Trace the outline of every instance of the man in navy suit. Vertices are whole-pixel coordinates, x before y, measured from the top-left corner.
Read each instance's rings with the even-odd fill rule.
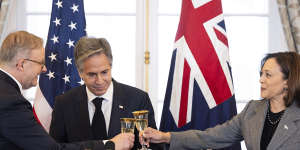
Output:
[[[43,43],[42,39],[34,35],[24,31],[20,31],[9,34],[4,41],[0,50],[0,149],[3,150],[84,150],[88,149],[93,150],[105,150],[106,148],[113,149],[115,143],[115,149],[124,150],[131,148],[133,146],[134,138],[134,134],[125,134],[117,136],[106,144],[106,146],[112,146],[107,148],[102,141],[97,140],[65,144],[58,144],[55,140],[51,138],[41,125],[39,125],[34,117],[31,104],[23,97],[22,92],[23,89],[27,89],[37,85],[38,75],[42,72],[46,72],[47,70],[44,64],[44,56],[45,51],[43,47]]]
[[[56,96],[54,110],[52,114],[52,120],[50,128],[50,135],[59,142],[74,142],[86,140],[98,139],[106,141],[120,134],[121,129],[120,122],[120,118],[133,118],[132,111],[143,110],[149,110],[149,119],[148,123],[150,127],[156,128],[153,108],[149,97],[147,93],[138,89],[118,82],[112,79],[111,73],[113,57],[112,56],[111,48],[107,40],[103,38],[95,38],[83,37],[76,43],[74,57],[75,55],[75,62],[78,69],[79,73],[85,84],[79,87],[74,88],[60,96]],[[97,106],[93,103],[95,98],[101,99],[102,103],[100,117],[96,114],[97,110]],[[136,129],[136,137],[134,149],[140,146],[138,140],[138,134]],[[100,125],[94,126],[95,120],[101,118],[103,118]],[[151,149],[160,149],[158,145],[151,145]]]

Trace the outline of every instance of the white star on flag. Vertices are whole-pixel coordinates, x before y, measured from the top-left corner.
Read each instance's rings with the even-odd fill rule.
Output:
[[[58,9],[59,8],[61,8],[59,7],[63,8],[62,3],[63,2],[58,0],[56,4]]]
[[[73,14],[74,13],[77,11],[78,13],[78,9],[79,5],[77,5],[73,4],[73,6],[69,8],[73,10]]]
[[[56,78],[54,76],[54,72],[50,72],[52,71],[50,69],[48,74],[45,74],[49,77],[49,81],[51,78]]]
[[[60,37],[57,36],[56,38],[55,34],[51,40],[53,41],[53,44],[58,43],[59,43],[58,38]]]
[[[55,21],[52,22],[54,22],[56,26],[61,25],[60,22],[61,19],[59,19],[56,17]]]
[[[85,84],[84,83],[84,80],[83,82],[82,78],[80,82],[77,82],[81,85]]]
[[[66,44],[70,47],[68,48],[74,47],[74,41],[73,41],[69,39],[69,40]]]
[[[55,59],[56,61],[56,55],[58,55],[51,52],[51,54],[52,55],[48,56],[51,60],[52,63]]]
[[[76,26],[77,23],[75,22],[74,24],[71,20],[71,23],[67,26],[69,26],[72,32],[73,29],[77,29]]]
[[[66,75],[62,78],[65,82],[65,84],[68,82],[70,82],[69,78],[71,77]]]
[[[71,64],[73,63],[71,61],[73,60],[67,56],[66,60],[63,60],[67,63],[67,67],[70,63]]]
[[[57,95],[60,95],[73,88],[80,86],[80,82],[81,80],[74,62],[74,50],[75,44],[81,37],[86,36],[86,31],[84,30],[86,27],[86,23],[83,2],[83,0],[52,0],[52,6],[51,19],[47,21],[49,21],[50,25],[49,30],[47,36],[47,41],[45,47],[45,64],[47,68],[47,72],[40,73],[39,81],[39,85],[36,94],[34,102],[34,111],[36,115],[40,122],[48,133],[50,126],[51,120],[51,116],[54,106],[54,100]]]

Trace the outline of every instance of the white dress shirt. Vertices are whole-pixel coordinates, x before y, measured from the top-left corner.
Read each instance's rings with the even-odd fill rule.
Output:
[[[113,85],[112,81],[108,88],[106,92],[106,93],[101,96],[97,96],[95,95],[86,87],[87,96],[88,100],[88,109],[89,113],[90,123],[92,126],[92,122],[95,111],[95,106],[93,102],[91,101],[93,100],[97,97],[101,97],[105,99],[102,102],[102,108],[101,108],[104,115],[106,126],[106,131],[108,134],[108,130],[110,121],[111,112],[112,108],[113,94]]]

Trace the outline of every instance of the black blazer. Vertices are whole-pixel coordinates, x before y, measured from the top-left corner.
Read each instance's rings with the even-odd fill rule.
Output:
[[[74,142],[80,141],[89,140],[93,139],[93,136],[89,118],[87,98],[86,87],[85,85],[78,87],[74,88],[62,95],[55,97],[55,103],[54,110],[52,114],[52,120],[50,128],[50,134],[53,138],[59,142]],[[143,91],[133,87],[123,84],[117,82],[113,80],[113,99],[111,115],[108,132],[108,140],[120,133],[120,118],[124,117],[128,117],[133,118],[132,112],[139,110],[149,110],[148,123],[151,128],[156,128],[153,108],[149,97],[147,93]],[[132,149],[136,149],[139,144],[138,139],[138,132],[139,131],[135,130],[135,147]],[[157,145],[153,144],[152,146],[154,150]],[[118,107],[123,105],[123,108]]]
[[[100,150],[104,149],[103,143],[98,141],[83,142],[74,144],[60,144],[56,143],[54,139],[52,139],[42,127],[42,126],[38,124],[34,117],[31,104],[22,96],[19,88],[16,82],[5,73],[0,70],[0,150],[64,150],[82,150],[88,148]]]

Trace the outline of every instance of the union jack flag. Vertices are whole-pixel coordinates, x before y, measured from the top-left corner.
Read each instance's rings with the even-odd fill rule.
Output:
[[[36,98],[34,102],[34,110],[36,117],[46,130],[49,131],[51,121],[51,117],[52,109],[54,105],[54,97],[63,93],[66,91],[83,83],[78,74],[74,61],[74,56],[73,52],[75,43],[82,37],[86,35],[86,24],[84,12],[84,6],[82,0],[53,0],[52,7],[52,11],[47,41],[45,51],[45,59],[47,70],[47,72],[40,75],[39,84],[37,91]]]
[[[174,50],[172,57],[167,87],[161,121],[160,130],[165,131],[180,131],[190,129],[197,129],[202,130],[222,123],[232,118],[236,113],[236,104],[234,94],[233,85],[229,60],[228,44],[222,10],[221,0],[183,0],[180,21],[175,40]],[[240,149],[239,143],[234,149]]]

